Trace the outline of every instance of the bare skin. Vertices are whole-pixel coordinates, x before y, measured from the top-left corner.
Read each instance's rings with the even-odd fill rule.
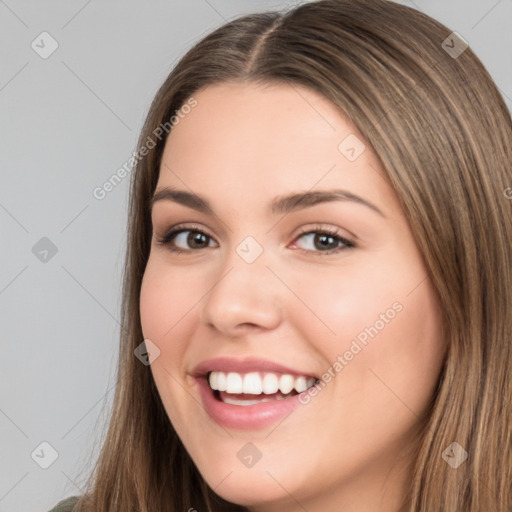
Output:
[[[398,512],[410,477],[410,451],[416,443],[418,422],[434,394],[445,350],[438,299],[399,202],[374,152],[353,124],[327,99],[306,87],[278,85],[222,84],[207,87],[194,95],[199,104],[174,128],[167,141],[156,191],[171,187],[200,195],[209,201],[214,213],[204,213],[169,200],[155,201],[152,213],[154,238],[142,285],[140,305],[143,334],[160,348],[160,355],[150,366],[168,416],[206,482],[223,498],[259,512],[327,512]],[[206,358],[219,357],[262,357],[316,375],[332,375],[319,392],[278,424],[253,430],[223,428],[206,413],[191,369]],[[341,188],[364,199],[382,212],[355,201],[328,201],[284,214],[272,214],[267,205],[275,198],[294,192],[322,191]],[[249,264],[235,250],[250,235],[264,251]],[[263,454],[253,467],[245,467],[236,454],[249,441]],[[167,246],[156,243],[174,226],[184,223],[189,230],[176,236]],[[339,144],[352,133],[367,147],[354,159],[361,150],[353,138],[340,151]],[[323,229],[336,230],[334,238],[321,238]],[[346,245],[335,236],[349,240],[353,247]],[[185,251],[173,254],[171,246]]]

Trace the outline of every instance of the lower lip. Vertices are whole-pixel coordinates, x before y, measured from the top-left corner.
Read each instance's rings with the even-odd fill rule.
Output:
[[[198,383],[203,404],[211,418],[223,427],[248,430],[262,428],[269,426],[284,418],[296,409],[301,403],[299,399],[300,394],[298,394],[286,399],[244,406],[239,406],[225,403],[215,398],[214,393],[204,377],[200,377],[195,380]]]

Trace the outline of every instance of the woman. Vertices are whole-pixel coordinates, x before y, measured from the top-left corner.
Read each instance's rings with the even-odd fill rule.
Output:
[[[87,494],[62,504],[62,509],[86,512],[192,510],[447,512],[509,511],[512,505],[511,409],[512,255],[512,124],[510,114],[486,70],[464,41],[444,26],[420,12],[382,0],[320,0],[284,13],[252,14],[230,22],[203,39],[183,57],[157,93],[140,136],[136,168],[132,177],[119,370],[111,423]]]

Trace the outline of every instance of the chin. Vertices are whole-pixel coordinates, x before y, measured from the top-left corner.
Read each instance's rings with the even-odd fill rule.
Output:
[[[258,505],[286,503],[290,500],[290,494],[296,499],[308,491],[307,482],[312,480],[310,475],[297,473],[297,467],[300,463],[283,466],[283,460],[266,461],[262,458],[253,467],[247,468],[236,458],[236,464],[239,468],[230,463],[223,463],[205,468],[198,467],[203,477],[213,491],[227,501],[244,506],[254,506]]]
[[[283,489],[268,474],[256,476],[240,473],[237,477],[233,472],[213,491],[227,501],[244,506],[254,506],[272,503],[278,503],[283,500],[288,496]]]

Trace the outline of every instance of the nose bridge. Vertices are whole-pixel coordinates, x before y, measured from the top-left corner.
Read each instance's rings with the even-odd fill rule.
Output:
[[[235,251],[238,256],[248,265],[251,265],[255,262],[261,257],[264,252],[264,248],[262,244],[252,235],[248,235],[236,246]]]
[[[271,249],[268,245],[268,240],[265,236],[265,232],[262,230],[252,234],[246,234],[247,231],[241,235],[232,231],[231,236],[233,241],[230,245],[229,249],[224,256],[222,264],[222,274],[227,277],[226,272],[232,274],[230,277],[235,285],[239,283],[241,287],[253,281],[256,284],[266,282],[271,273],[267,267],[270,262]]]
[[[218,277],[204,300],[202,310],[202,319],[205,323],[213,325],[219,330],[233,333],[243,325],[250,324],[267,329],[275,328],[280,321],[281,313],[279,282],[267,266],[268,262],[268,252],[254,236],[248,235],[232,248],[224,259]]]

